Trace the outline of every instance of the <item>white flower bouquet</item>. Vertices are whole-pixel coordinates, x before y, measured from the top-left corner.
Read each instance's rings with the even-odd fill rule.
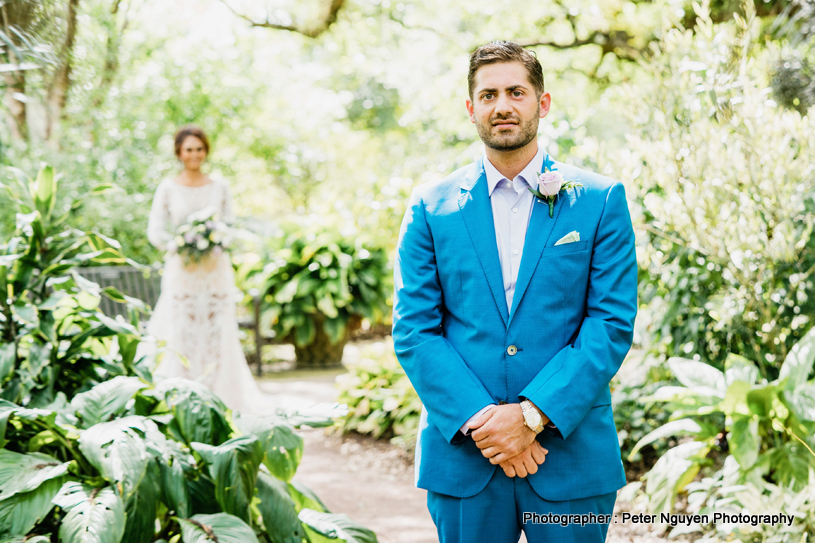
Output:
[[[180,225],[173,240],[168,244],[168,251],[179,255],[183,257],[185,264],[198,263],[208,256],[220,256],[231,244],[230,230],[226,223],[219,220],[216,211],[209,208],[188,216],[188,223]]]

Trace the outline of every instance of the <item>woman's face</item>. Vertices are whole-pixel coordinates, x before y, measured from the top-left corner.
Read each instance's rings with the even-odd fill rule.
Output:
[[[179,159],[184,165],[187,170],[198,171],[203,163],[207,154],[202,140],[195,136],[189,135],[183,140],[179,155]]]

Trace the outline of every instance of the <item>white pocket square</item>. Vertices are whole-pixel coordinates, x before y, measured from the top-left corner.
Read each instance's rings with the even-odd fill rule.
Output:
[[[554,246],[565,244],[572,243],[580,241],[580,235],[578,231],[573,231],[568,234],[557,241]]]

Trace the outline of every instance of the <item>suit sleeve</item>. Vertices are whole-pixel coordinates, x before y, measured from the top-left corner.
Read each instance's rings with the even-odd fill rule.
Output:
[[[566,439],[588,413],[599,395],[606,389],[621,365],[632,343],[634,322],[637,310],[637,269],[634,235],[623,186],[618,183],[610,187],[596,233],[587,290],[586,314],[574,345],[567,345],[540,371],[519,396],[531,400],[557,427],[547,433]]]
[[[473,415],[486,406],[495,402],[484,386],[442,333],[443,295],[439,278],[433,239],[427,220],[420,188],[416,188],[413,193],[401,227],[394,270],[395,288],[393,320],[393,336],[395,351],[400,362],[428,412],[428,421],[436,426],[448,442],[460,442],[465,437],[458,430]]]

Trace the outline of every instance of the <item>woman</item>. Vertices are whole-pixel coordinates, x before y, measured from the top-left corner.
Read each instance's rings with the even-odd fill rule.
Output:
[[[269,402],[258,389],[245,359],[238,336],[234,294],[234,275],[229,255],[216,249],[198,263],[187,263],[174,249],[175,232],[193,213],[214,211],[220,220],[229,221],[232,217],[229,187],[225,182],[209,178],[200,170],[211,148],[205,134],[199,127],[190,126],[179,129],[175,137],[175,153],[185,169],[174,179],[165,179],[158,187],[153,200],[148,227],[148,239],[156,247],[167,252],[159,299],[147,329],[156,339],[165,341],[168,351],[156,372],[158,376],[187,378],[206,384],[233,410],[258,413],[271,411]]]

